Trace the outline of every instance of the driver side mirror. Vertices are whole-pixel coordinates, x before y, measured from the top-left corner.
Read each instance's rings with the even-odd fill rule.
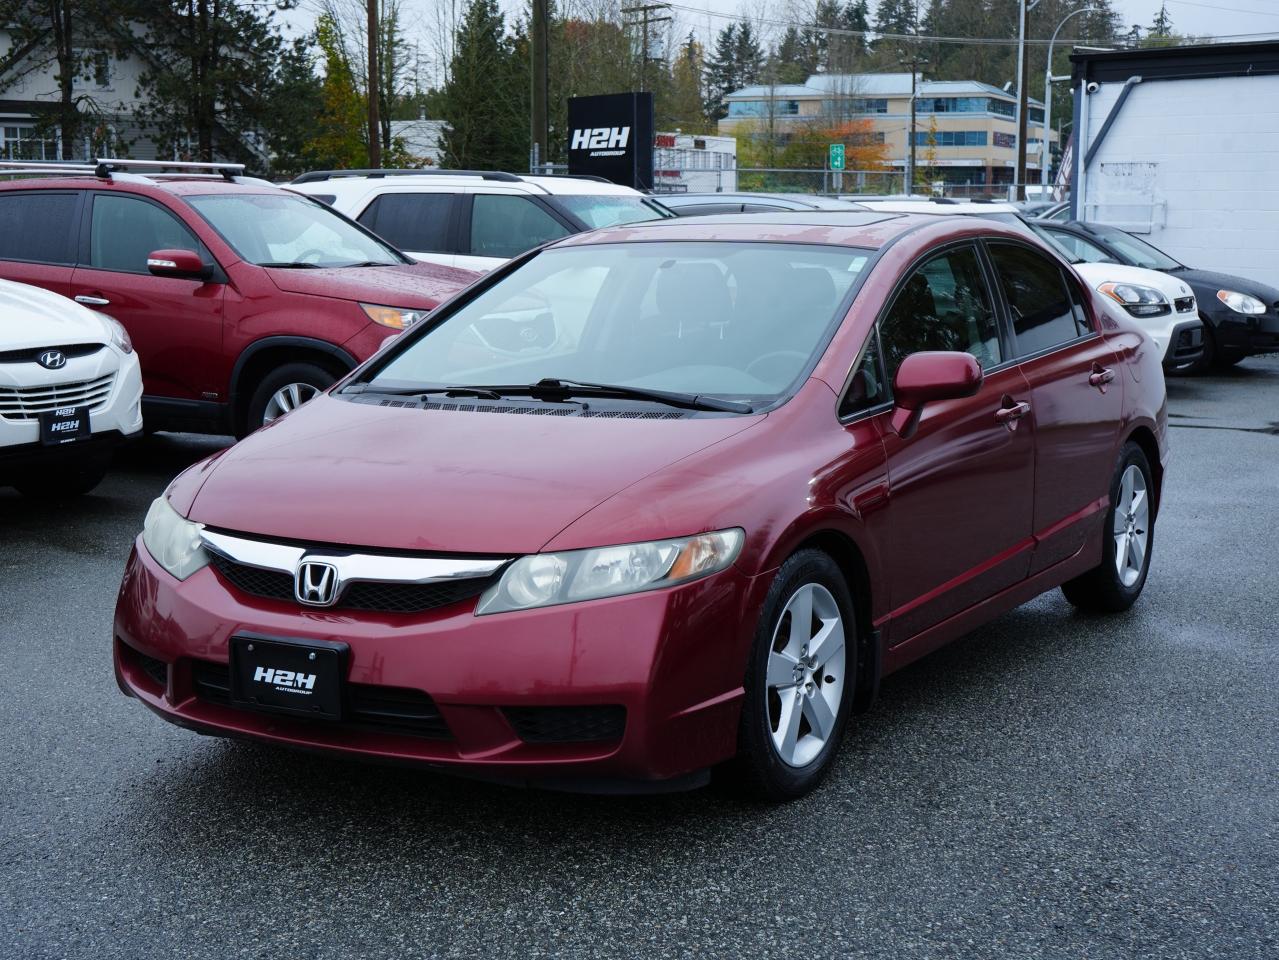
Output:
[[[153,275],[166,277],[203,280],[207,281],[213,274],[213,267],[203,262],[199,254],[191,250],[177,249],[159,249],[148,254],[147,265],[149,272]]]
[[[965,352],[937,351],[910,354],[900,364],[893,382],[894,408],[891,419],[892,428],[904,440],[915,433],[924,405],[931,402],[968,397],[976,394],[982,385],[984,374],[976,358]]]

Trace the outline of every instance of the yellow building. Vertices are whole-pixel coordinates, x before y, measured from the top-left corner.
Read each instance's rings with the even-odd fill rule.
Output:
[[[837,126],[854,119],[871,121],[873,138],[885,146],[888,165],[902,171],[908,163],[912,77],[910,73],[849,74],[816,74],[803,84],[750,86],[727,95],[728,115],[719,121],[719,132],[725,136],[772,135],[784,140],[802,125]],[[930,171],[936,180],[979,187],[1013,183],[1016,160],[1016,96],[979,81],[932,81],[916,79],[914,85],[915,111],[916,169]],[[1027,180],[1038,183],[1044,113],[1041,101],[1030,99],[1028,109]],[[1050,132],[1050,149],[1055,149],[1057,136]]]

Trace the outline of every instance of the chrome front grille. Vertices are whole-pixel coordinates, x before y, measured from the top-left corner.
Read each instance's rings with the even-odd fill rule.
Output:
[[[40,414],[67,407],[89,407],[91,411],[103,405],[110,396],[114,380],[114,372],[91,380],[20,388],[0,386],[0,417],[10,420],[27,421],[36,419]]]

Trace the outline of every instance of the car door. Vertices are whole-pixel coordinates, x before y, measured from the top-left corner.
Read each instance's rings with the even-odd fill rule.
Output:
[[[886,560],[892,612],[888,642],[898,644],[1022,580],[1029,569],[1032,541],[1034,423],[1025,416],[1030,389],[1017,363],[1011,360],[984,264],[975,243],[965,242],[933,252],[906,273],[877,324],[882,375],[860,378],[860,404],[879,411],[887,461],[889,513],[880,548]],[[902,360],[911,353],[935,350],[967,351],[979,359],[985,376],[975,396],[925,405],[916,432],[905,438],[891,429],[891,383]]]
[[[457,257],[455,266],[486,272],[541,244],[566,236],[574,231],[533,198],[521,194],[477,193],[466,197],[471,209],[464,211],[460,246],[463,253]]]
[[[415,189],[383,192],[374,197],[355,219],[393,246],[420,261],[449,266],[457,265],[457,238],[460,195],[442,190]]]
[[[222,354],[225,283],[210,252],[174,213],[156,201],[141,196],[94,191],[87,196],[87,229],[82,231],[79,264],[72,276],[71,289],[74,300],[113,317],[125,326],[137,351],[142,370],[144,396],[189,401],[223,400],[218,372],[226,370]],[[147,267],[148,254],[159,249],[193,250],[218,271],[215,281],[152,276]]]
[[[1104,518],[1112,475],[1122,406],[1122,382],[1118,377],[1118,358],[1087,309],[1086,300],[1075,278],[1054,259],[1024,243],[1003,240],[987,242],[987,249],[1010,322],[1014,354],[1030,387],[1031,417],[1036,435],[1034,529],[1037,542],[1030,572],[1035,573],[1075,554],[1083,547],[1089,532]]]
[[[63,296],[69,295],[79,229],[82,192],[69,190],[10,190],[0,192],[0,278],[42,287]]]

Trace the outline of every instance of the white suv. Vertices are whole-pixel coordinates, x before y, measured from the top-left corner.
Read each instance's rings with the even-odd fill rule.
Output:
[[[0,486],[13,486],[29,496],[69,496],[87,492],[98,484],[108,468],[114,446],[142,430],[141,398],[142,384],[138,360],[123,325],[59,295],[34,286],[0,280]]]
[[[1193,290],[1183,281],[1159,271],[1107,262],[1087,262],[1054,235],[1042,230],[1033,219],[1025,219],[1017,207],[1009,203],[942,200],[878,200],[863,197],[857,201],[870,209],[891,212],[976,216],[1019,225],[1031,231],[1058,250],[1070,261],[1078,274],[1102,294],[1106,305],[1117,316],[1131,319],[1152,339],[1166,369],[1182,368],[1200,359],[1203,353],[1203,328]]]
[[[525,176],[502,172],[431,170],[335,170],[305,172],[286,187],[324,202],[418,260],[486,272],[539,245],[564,236],[598,228],[674,216],[656,200],[636,190],[587,176]]]

